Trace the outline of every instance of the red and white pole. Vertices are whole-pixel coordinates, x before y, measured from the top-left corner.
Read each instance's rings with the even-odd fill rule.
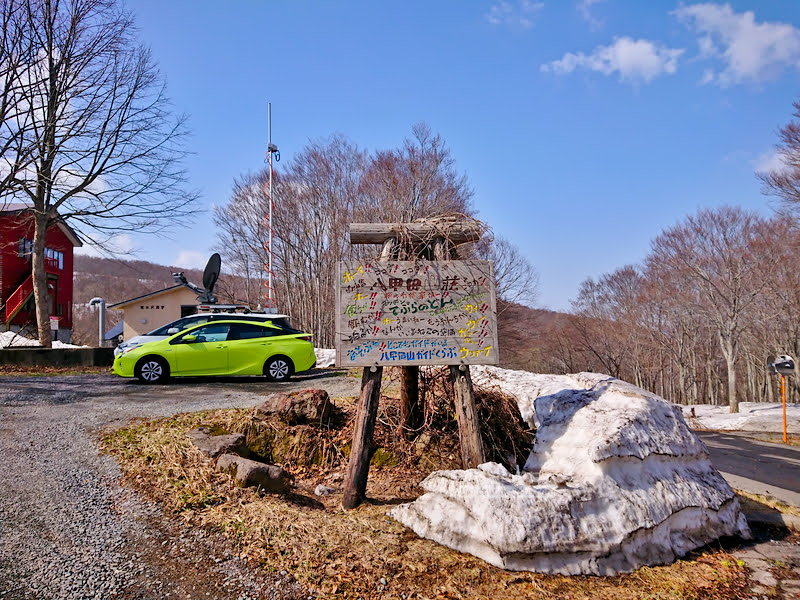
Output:
[[[264,187],[264,193],[267,198],[268,203],[267,208],[267,216],[264,218],[267,231],[267,241],[264,245],[267,255],[267,260],[264,269],[267,274],[267,280],[264,284],[268,291],[264,296],[267,312],[276,312],[276,305],[273,278],[274,280],[273,225],[273,211],[274,207],[273,192],[273,155],[278,153],[277,147],[271,143],[271,103],[268,103],[268,146],[265,158],[268,165],[268,181]]]

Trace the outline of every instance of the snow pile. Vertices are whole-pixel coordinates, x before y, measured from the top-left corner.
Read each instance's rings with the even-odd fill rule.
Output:
[[[35,347],[40,346],[39,341],[22,336],[10,331],[0,332],[0,348],[15,347]],[[89,347],[87,346],[79,346],[68,344],[56,340],[52,342],[52,348],[70,348]]]
[[[783,431],[783,409],[781,403],[763,403],[739,402],[739,413],[730,413],[729,407],[725,406],[697,405],[682,406],[683,414],[687,421],[694,429],[730,430],[779,433]],[[792,433],[800,433],[800,404],[794,403],[787,403],[786,410],[787,432]],[[694,417],[691,416],[694,408]]]
[[[335,349],[328,349],[314,348],[316,359],[316,368],[325,368],[335,366],[335,361],[336,353]]]
[[[516,395],[524,418],[539,425],[533,450],[520,476],[508,473],[503,466],[491,462],[466,471],[438,471],[420,483],[426,493],[414,502],[396,507],[390,515],[420,535],[460,551],[468,552],[500,568],[566,574],[610,575],[648,565],[665,564],[723,535],[750,535],[733,491],[711,464],[705,447],[689,429],[678,408],[639,388],[607,376],[591,373],[562,376],[519,373],[487,367],[474,370],[474,379],[484,385],[491,381],[502,382],[502,390]]]

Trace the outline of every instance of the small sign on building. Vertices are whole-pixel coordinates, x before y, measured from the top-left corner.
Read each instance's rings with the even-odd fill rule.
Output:
[[[339,263],[337,294],[337,327],[336,362],[339,367],[481,364],[498,364],[495,289],[493,265],[490,261],[374,261],[348,261]]]

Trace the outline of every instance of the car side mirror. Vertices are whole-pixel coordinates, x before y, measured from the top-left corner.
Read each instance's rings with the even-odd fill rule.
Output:
[[[180,329],[175,327],[174,327],[167,329],[167,335],[172,335],[178,333],[179,333]]]
[[[183,335],[182,342],[187,343],[192,343],[197,341],[197,337],[196,336],[191,334],[188,334],[184,336]]]

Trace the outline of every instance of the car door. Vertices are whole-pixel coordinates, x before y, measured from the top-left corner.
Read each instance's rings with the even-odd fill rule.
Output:
[[[183,335],[170,342],[174,354],[177,371],[173,370],[173,375],[212,375],[227,374],[229,365],[227,337],[231,324],[210,322],[198,328],[189,330]],[[195,339],[183,339],[192,335]]]
[[[282,336],[285,332],[268,324],[250,323],[232,323],[228,338],[229,354],[229,366],[231,374],[254,375],[262,375],[265,360],[274,353],[272,349],[274,336]]]

